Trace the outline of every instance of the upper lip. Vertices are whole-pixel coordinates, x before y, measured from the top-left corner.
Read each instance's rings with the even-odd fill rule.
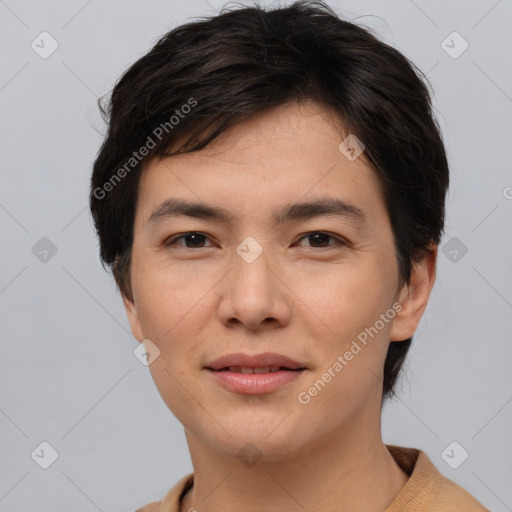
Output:
[[[224,368],[235,367],[261,368],[273,366],[281,366],[292,370],[305,368],[305,366],[298,362],[286,356],[274,353],[263,353],[254,355],[250,355],[242,353],[235,353],[225,355],[207,364],[206,368],[214,370],[219,370]]]

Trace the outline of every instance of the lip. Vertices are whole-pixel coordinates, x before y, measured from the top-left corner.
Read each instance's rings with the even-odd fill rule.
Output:
[[[307,369],[304,365],[286,356],[273,353],[265,353],[253,355],[239,353],[225,355],[207,364],[205,368],[216,382],[230,391],[243,394],[263,394],[275,391],[281,387],[298,379]],[[251,368],[262,368],[271,366],[278,366],[287,368],[281,370],[265,373],[243,373],[239,372],[240,367]],[[228,369],[234,367],[233,371]]]
[[[272,372],[260,374],[245,374],[228,370],[222,371],[215,371],[210,369],[206,369],[215,381],[225,388],[236,393],[257,395],[273,392],[285,385],[298,379],[308,370],[288,370]]]
[[[306,368],[304,365],[286,356],[274,353],[267,353],[269,352],[254,355],[250,355],[242,353],[227,354],[205,365],[205,368],[212,370],[221,370],[222,368],[237,367],[252,367],[250,368],[273,366],[281,366],[293,370]]]

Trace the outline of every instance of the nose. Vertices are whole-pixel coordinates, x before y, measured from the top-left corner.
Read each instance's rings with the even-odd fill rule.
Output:
[[[236,253],[232,260],[232,269],[222,282],[220,291],[222,296],[218,311],[221,320],[226,326],[231,327],[242,325],[252,331],[267,329],[271,326],[282,327],[289,323],[291,316],[290,302],[293,295],[285,283],[277,261],[269,252],[264,250],[253,262]]]

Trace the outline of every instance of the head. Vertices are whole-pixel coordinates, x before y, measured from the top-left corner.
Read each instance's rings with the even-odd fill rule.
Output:
[[[257,6],[225,11],[217,16],[182,25],[163,36],[149,52],[129,68],[115,85],[104,114],[110,128],[94,164],[89,203],[99,238],[102,261],[112,269],[136,340],[151,339],[161,354],[149,367],[164,401],[187,428],[228,450],[249,433],[255,439],[280,421],[282,408],[296,409],[295,424],[307,426],[305,436],[332,431],[369,407],[380,407],[391,396],[433,285],[438,245],[442,236],[449,174],[444,147],[424,76],[407,58],[358,25],[341,19],[322,2],[297,2],[288,7],[266,10]],[[300,361],[307,369],[299,379],[270,394],[249,396],[218,388],[205,368],[211,360],[232,352],[276,352]],[[330,423],[318,418],[335,404],[344,403]],[[205,412],[215,402],[222,427]],[[248,422],[256,407],[261,419],[249,429]],[[236,438],[237,442],[220,441],[222,432]],[[205,408],[193,406],[198,396]],[[243,248],[254,256],[244,259]]]

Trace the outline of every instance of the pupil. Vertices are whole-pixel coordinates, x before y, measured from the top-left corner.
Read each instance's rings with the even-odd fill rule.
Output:
[[[194,239],[196,244],[199,243],[200,245],[201,241],[201,238],[204,238],[204,236],[196,233],[197,234],[189,234],[187,237],[189,240],[192,239],[192,245],[196,245],[194,243]],[[199,241],[198,239],[199,237]]]
[[[320,233],[316,234],[310,235],[310,239],[315,237],[318,243],[318,238],[320,238],[320,245],[324,246],[329,244],[328,243],[329,235],[328,235],[324,233]],[[322,238],[324,239],[325,243],[326,244],[322,244]]]

